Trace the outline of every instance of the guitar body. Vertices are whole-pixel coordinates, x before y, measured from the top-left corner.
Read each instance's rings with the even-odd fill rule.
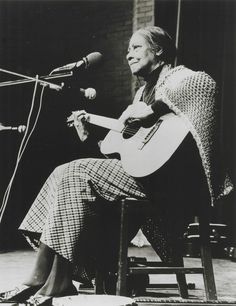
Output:
[[[92,114],[87,114],[89,119],[86,119],[89,123],[109,129],[110,131],[102,142],[100,149],[104,155],[119,153],[124,170],[132,176],[137,177],[143,177],[151,174],[163,166],[171,157],[185,138],[189,131],[189,130],[181,119],[177,115],[170,113],[161,117],[157,122],[150,124],[150,127],[145,127],[141,126],[141,121],[135,120],[131,123],[124,125],[120,120]],[[77,115],[74,111],[71,116],[67,120],[69,126],[72,126]]]
[[[174,153],[187,135],[189,131],[187,127],[179,117],[172,113],[170,113],[161,117],[155,124],[147,128],[143,127],[139,127],[135,133],[135,134],[128,137],[127,135],[132,126],[127,126],[127,134],[126,132],[126,127],[123,132],[110,131],[102,142],[101,145],[101,152],[106,155],[114,153],[120,153],[122,165],[126,172],[135,177],[143,177],[152,174],[166,163]]]

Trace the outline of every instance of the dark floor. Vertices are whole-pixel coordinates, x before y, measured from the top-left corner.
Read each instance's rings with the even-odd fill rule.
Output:
[[[14,251],[0,253],[0,292],[11,289],[16,285],[21,283],[30,271],[33,265],[36,253],[30,250],[18,250]],[[213,259],[213,263],[218,296],[219,299],[223,301],[229,301],[231,305],[236,299],[236,263],[228,259]],[[193,290],[189,290],[191,300],[192,299],[204,299],[204,288],[202,275],[187,275],[187,279],[188,283],[194,283],[197,289]],[[149,298],[151,302],[156,299],[152,297],[159,297],[177,299],[178,301],[178,291],[175,289],[160,289],[153,291],[153,289],[147,293],[145,299]],[[129,252],[129,256],[146,257],[150,260],[156,259],[156,256],[150,246],[140,248],[136,247],[130,247]],[[150,282],[163,284],[168,283],[175,283],[175,275],[156,275],[154,276],[150,276]],[[200,266],[200,259],[196,258],[185,258],[185,262],[186,266],[194,264]],[[151,303],[140,303],[143,305],[148,305]],[[79,288],[79,283],[75,283],[75,285]],[[111,306],[117,306],[114,304],[108,304]],[[156,302],[155,305],[162,305]],[[163,305],[168,305],[164,301]],[[103,302],[103,305],[109,305]],[[191,305],[198,305],[195,303]],[[137,304],[139,305],[139,299]],[[96,303],[95,305],[101,305]]]

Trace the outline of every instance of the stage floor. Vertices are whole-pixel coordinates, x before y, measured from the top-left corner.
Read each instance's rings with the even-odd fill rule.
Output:
[[[10,289],[21,283],[31,270],[32,266],[33,266],[36,253],[34,251],[26,249],[28,250],[19,250],[4,252],[0,252],[0,292]],[[236,299],[236,262],[226,259],[213,259],[213,263],[218,297],[221,299]],[[198,275],[187,275],[187,283],[195,283],[196,289],[194,290],[189,290],[190,297],[195,297],[204,298],[204,288],[202,275]],[[153,260],[157,258],[151,247],[147,246],[141,248],[135,247],[129,247],[129,256],[145,257],[149,260]],[[163,284],[168,283],[175,283],[175,275],[150,275],[150,283],[159,283]],[[164,296],[178,297],[178,291],[175,289],[155,289],[155,296]],[[196,258],[184,258],[186,266],[194,264],[195,265],[200,265],[200,259]],[[79,283],[75,283],[75,284],[79,290]],[[152,296],[154,288],[150,292],[150,296]]]

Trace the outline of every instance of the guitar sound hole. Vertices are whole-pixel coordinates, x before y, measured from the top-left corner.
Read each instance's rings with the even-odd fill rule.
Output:
[[[137,133],[138,129],[139,130],[141,126],[141,121],[138,119],[134,119],[130,121],[129,122],[125,127],[122,133],[123,138],[126,139],[130,138]]]

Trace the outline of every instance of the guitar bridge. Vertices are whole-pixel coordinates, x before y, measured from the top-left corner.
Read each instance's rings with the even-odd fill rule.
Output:
[[[144,149],[143,148],[150,140],[159,128],[161,124],[164,121],[161,119],[159,119],[156,123],[144,138],[143,140],[140,144],[138,148],[140,150]]]

